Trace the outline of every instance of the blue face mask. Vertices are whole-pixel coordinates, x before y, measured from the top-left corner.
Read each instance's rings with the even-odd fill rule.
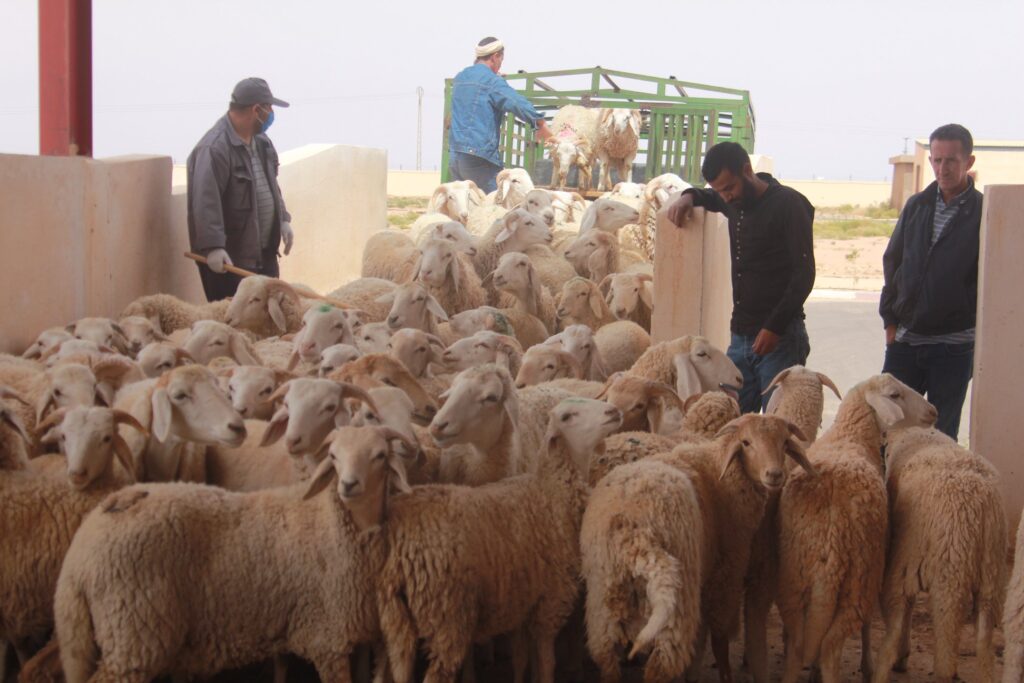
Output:
[[[270,127],[273,123],[275,118],[275,112],[271,109],[265,121],[261,121],[261,128],[260,133],[265,134]]]

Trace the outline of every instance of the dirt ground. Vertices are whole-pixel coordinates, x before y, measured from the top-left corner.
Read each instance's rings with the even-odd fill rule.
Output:
[[[817,273],[818,277],[864,280],[882,279],[882,256],[888,243],[888,237],[861,237],[852,239],[814,239],[814,249]]]

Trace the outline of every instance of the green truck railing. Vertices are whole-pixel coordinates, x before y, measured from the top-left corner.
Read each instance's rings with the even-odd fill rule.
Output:
[[[640,109],[642,118],[639,148],[635,163],[643,164],[645,182],[663,173],[674,172],[693,185],[703,185],[699,167],[707,148],[721,141],[735,141],[752,153],[755,139],[755,116],[748,91],[677,80],[673,77],[661,78],[595,67],[586,69],[511,74],[506,77],[508,83],[548,116],[562,106],[575,104],[587,107]],[[499,151],[506,167],[523,167],[536,179],[536,162],[543,157],[543,146],[534,140],[532,128],[507,114],[500,132]],[[448,182],[448,136],[451,107],[452,79],[446,79],[441,172],[442,182]]]

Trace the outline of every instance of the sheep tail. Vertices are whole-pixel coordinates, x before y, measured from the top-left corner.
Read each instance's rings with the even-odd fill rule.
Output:
[[[94,628],[87,596],[71,581],[60,581],[58,586],[55,598],[55,616],[61,663],[67,683],[86,683],[96,670],[98,658],[98,649],[95,642]]]
[[[651,608],[651,614],[646,624],[634,640],[634,644],[629,656],[630,660],[650,648],[654,640],[670,622],[677,607],[677,595],[681,588],[682,584],[679,562],[661,549],[651,546],[649,550],[637,558],[632,569],[634,576],[646,581],[646,595]]]

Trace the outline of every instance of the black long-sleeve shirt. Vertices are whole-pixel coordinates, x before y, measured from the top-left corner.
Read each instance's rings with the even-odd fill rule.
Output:
[[[769,187],[759,198],[736,205],[728,204],[712,189],[689,189],[684,192],[694,196],[694,205],[727,215],[732,266],[733,306],[731,329],[736,334],[756,335],[762,327],[782,336],[791,321],[798,316],[804,318],[803,304],[813,288],[815,277],[812,228],[814,208],[801,193],[782,185],[768,173],[757,173],[758,177],[768,183]]]

